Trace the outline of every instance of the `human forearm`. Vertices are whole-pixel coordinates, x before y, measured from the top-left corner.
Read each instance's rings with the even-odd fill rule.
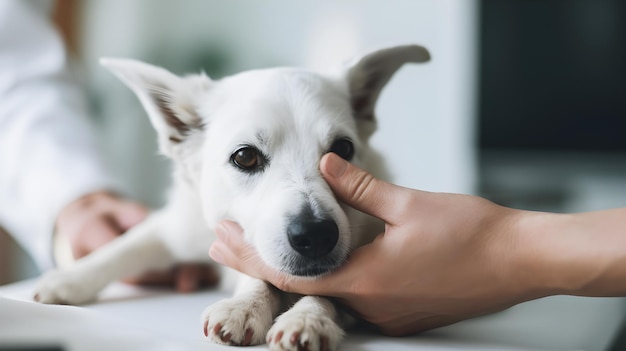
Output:
[[[519,234],[524,237],[518,242],[523,243],[523,257],[518,263],[527,273],[521,273],[533,293],[543,295],[561,294],[587,296],[626,296],[626,208],[573,214],[560,214],[525,212],[520,215]]]

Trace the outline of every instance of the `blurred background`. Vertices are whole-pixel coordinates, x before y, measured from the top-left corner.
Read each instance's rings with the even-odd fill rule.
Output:
[[[416,42],[430,49],[433,59],[429,64],[405,66],[385,89],[377,107],[379,129],[371,142],[384,154],[396,184],[427,190],[478,194],[504,205],[527,209],[567,212],[626,206],[626,2],[622,0],[383,0],[231,0],[227,1],[209,0],[60,0],[53,16],[71,51],[75,68],[85,84],[107,162],[126,188],[127,195],[159,207],[169,180],[167,160],[157,155],[154,133],[135,96],[97,62],[100,57],[129,57],[160,65],[178,74],[204,72],[216,79],[242,70],[285,65],[322,69],[336,66],[354,56],[386,46]],[[543,343],[550,348],[621,349],[619,327],[626,311],[622,299],[589,308],[589,314],[549,322],[546,329],[581,318],[584,323],[552,333],[554,340],[566,338],[572,343]],[[30,259],[6,236],[0,235],[0,284],[38,275]],[[529,322],[542,320],[531,316]]]

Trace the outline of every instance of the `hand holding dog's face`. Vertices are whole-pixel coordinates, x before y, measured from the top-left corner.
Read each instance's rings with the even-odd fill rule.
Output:
[[[220,239],[213,244],[209,253],[214,259],[243,273],[269,282],[284,291],[308,295],[332,297],[348,306],[354,314],[378,327],[383,333],[396,336],[413,334],[504,309],[545,293],[545,289],[536,289],[539,279],[518,266],[522,262],[530,262],[538,252],[520,244],[520,220],[528,224],[528,213],[501,207],[479,197],[455,194],[431,193],[400,187],[377,179],[363,170],[345,163],[333,155],[326,155],[322,161],[321,170],[329,184],[343,201],[385,221],[386,229],[373,242],[354,251],[348,263],[332,274],[313,280],[290,276],[267,266],[259,257],[254,247],[242,240],[242,230],[235,223],[224,221],[217,228],[216,233]],[[519,252],[520,247],[527,256],[510,255]]]

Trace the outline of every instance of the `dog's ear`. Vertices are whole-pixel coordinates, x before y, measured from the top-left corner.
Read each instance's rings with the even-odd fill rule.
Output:
[[[184,142],[187,137],[193,132],[203,128],[202,120],[197,111],[196,102],[199,96],[210,88],[211,80],[205,75],[199,75],[187,77],[180,77],[162,68],[134,60],[104,58],[99,61],[119,78],[137,95],[148,114],[152,124],[157,131],[161,152],[170,157],[172,148],[176,145]]]
[[[348,70],[347,75],[351,104],[356,120],[374,121],[374,111],[377,99],[382,89],[394,74],[403,64],[411,62],[416,63],[426,62],[430,60],[430,55],[427,49],[421,46],[415,45],[409,45],[405,46],[398,46],[379,50],[364,56],[354,62]]]

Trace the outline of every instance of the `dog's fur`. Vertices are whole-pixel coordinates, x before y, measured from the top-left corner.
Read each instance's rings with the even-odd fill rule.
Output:
[[[331,271],[345,262],[351,250],[372,240],[374,235],[382,231],[381,223],[338,202],[320,174],[319,161],[326,152],[335,151],[376,175],[381,169],[368,146],[368,138],[375,129],[374,106],[381,90],[398,68],[408,62],[424,62],[430,60],[426,48],[412,45],[384,49],[362,57],[335,74],[324,74],[292,68],[282,68],[248,71],[215,82],[204,75],[179,77],[163,69],[132,60],[106,59],[101,61],[138,95],[158,135],[160,151],[173,160],[175,176],[168,203],[127,233],[68,268],[47,273],[36,288],[38,300],[44,303],[83,304],[94,300],[101,289],[114,280],[172,266],[175,262],[208,261],[207,251],[214,238],[212,230],[221,219],[235,220],[244,228],[246,239],[254,245],[266,263],[286,273],[314,277]],[[342,336],[342,314],[330,300],[313,296],[302,297],[288,310],[294,296],[283,293],[262,281],[238,274],[238,283],[234,297],[209,306],[203,313],[204,328],[209,338],[215,342],[238,345],[263,343],[268,338],[271,350],[335,350]]]

